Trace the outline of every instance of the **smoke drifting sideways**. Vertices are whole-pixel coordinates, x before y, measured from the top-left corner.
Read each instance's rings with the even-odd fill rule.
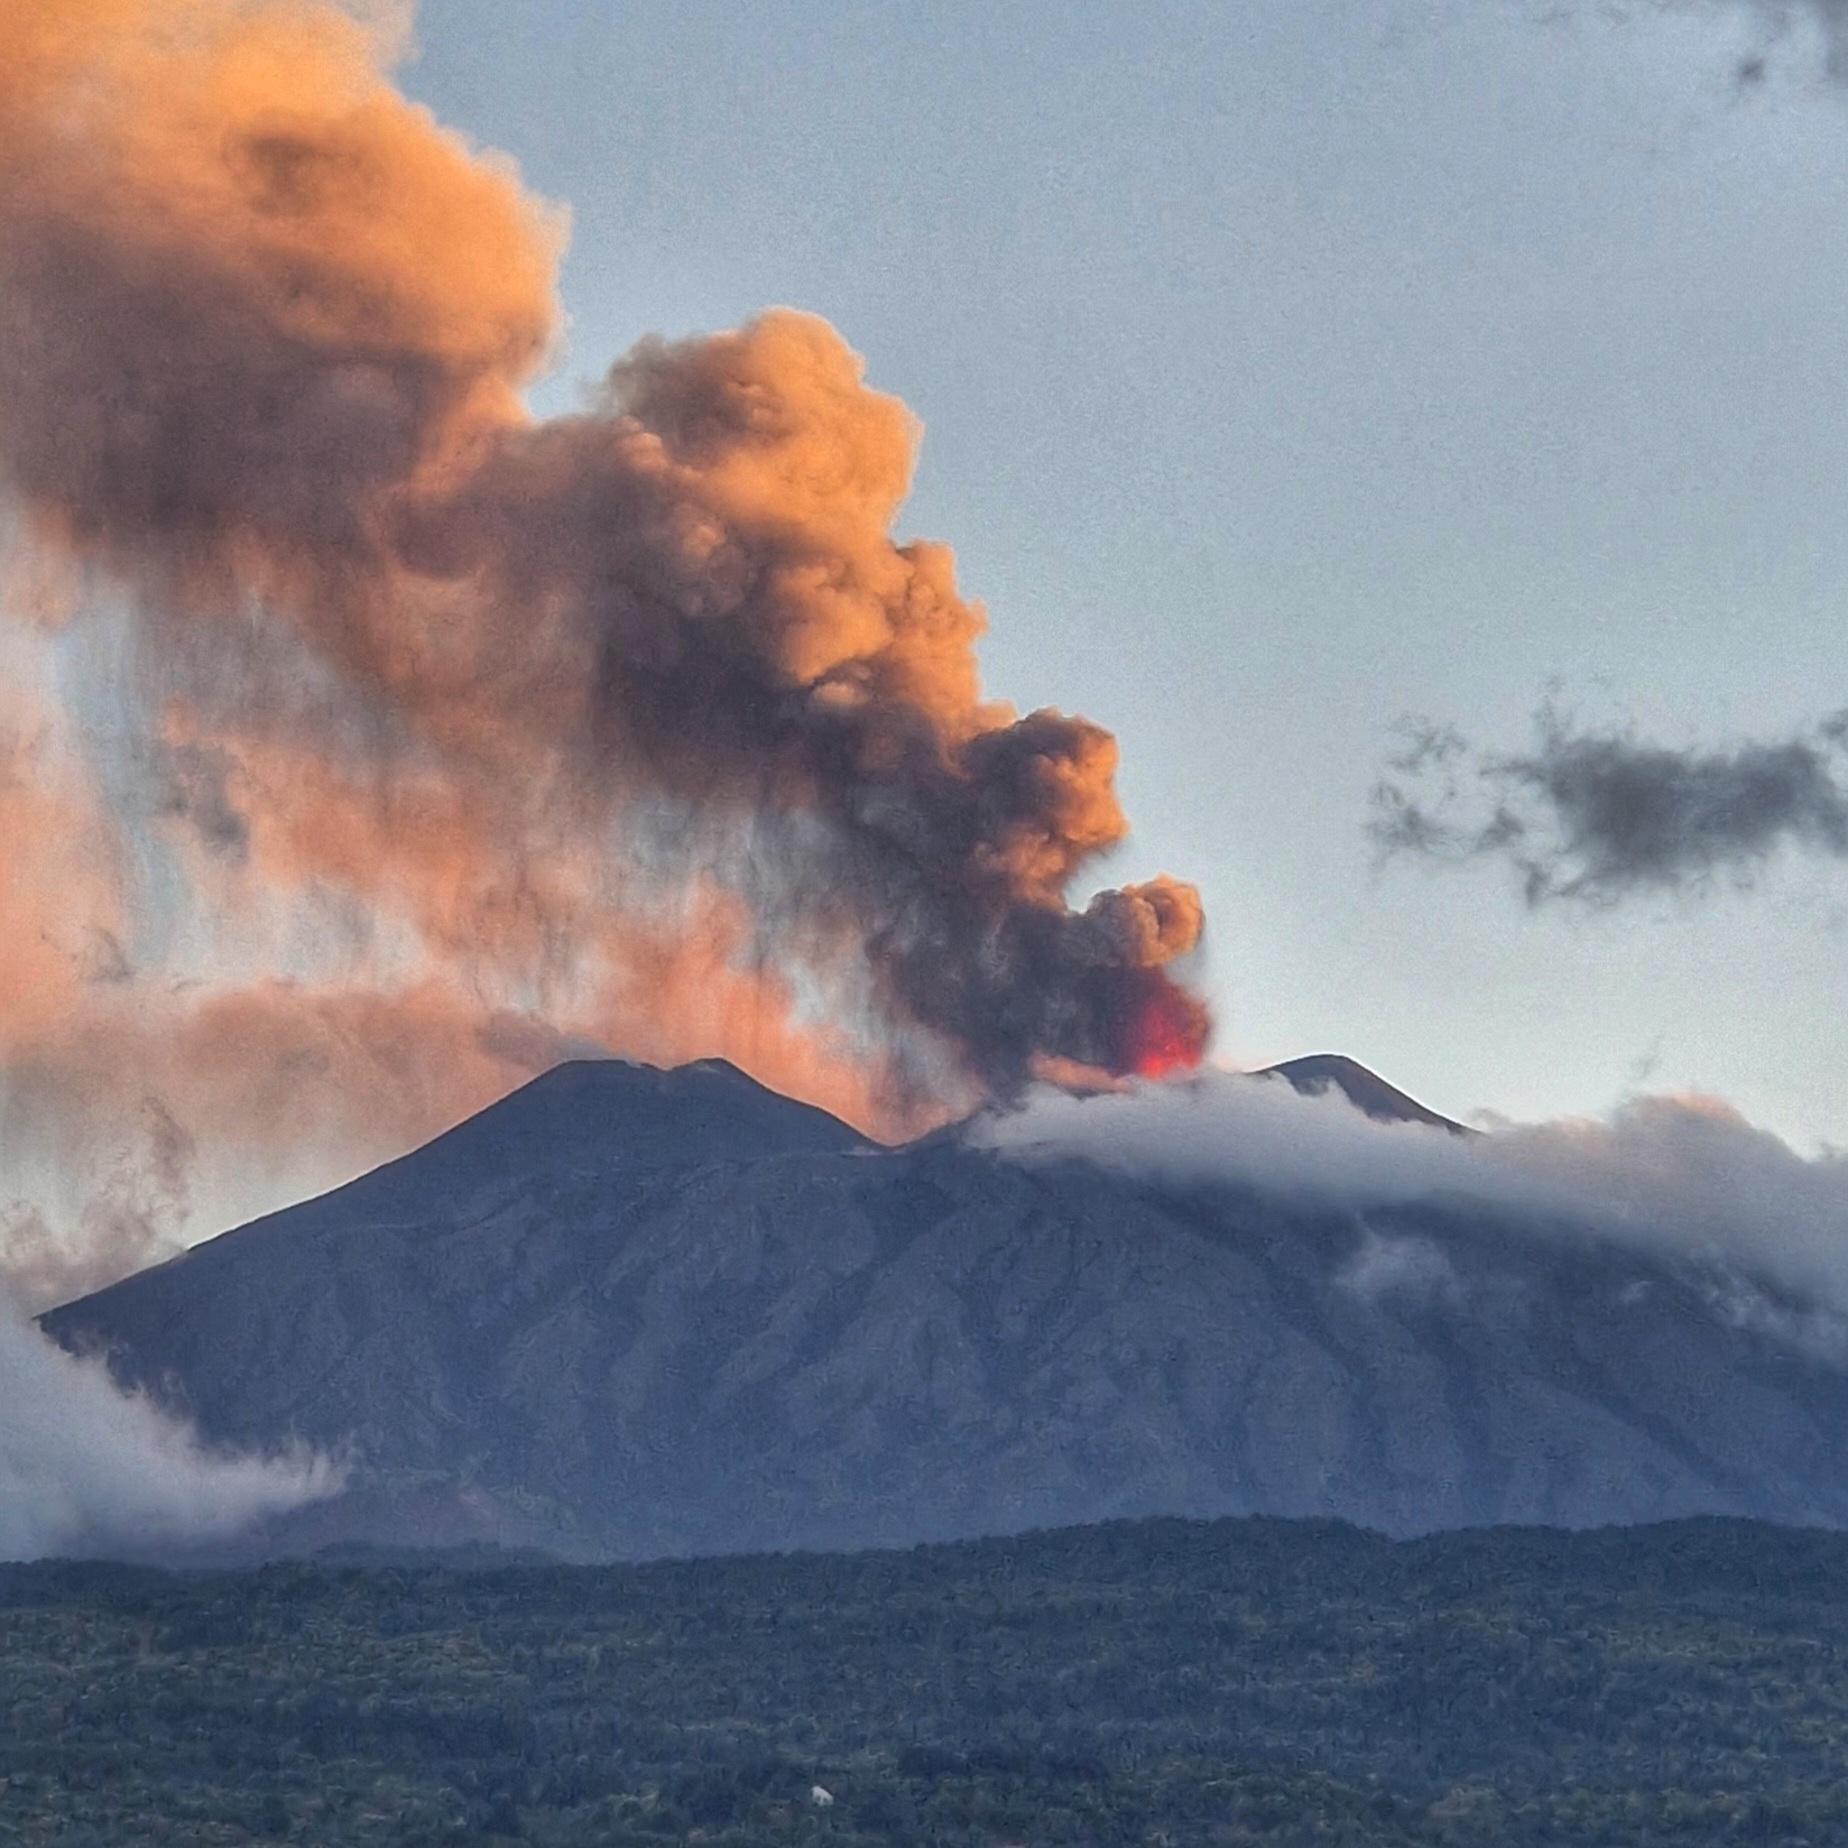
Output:
[[[1550,706],[1537,716],[1533,748],[1513,756],[1481,753],[1453,729],[1416,722],[1373,793],[1368,831],[1384,859],[1407,855],[1450,866],[1488,859],[1514,868],[1530,907],[1563,901],[1603,907],[1640,896],[1704,892],[1719,884],[1747,888],[1786,850],[1837,860],[1848,856],[1848,714],[1836,714],[1806,733],[1780,740],[1744,742],[1727,749],[1673,748],[1639,740],[1627,731],[1579,729]]]
[[[1282,1080],[1209,1072],[1180,1084],[1081,1098],[1036,1091],[1021,1109],[984,1114],[968,1133],[1011,1158],[1033,1164],[1077,1158],[1121,1173],[1171,1182],[1231,1184],[1270,1198],[1314,1204],[1354,1215],[1356,1243],[1339,1281],[1362,1297],[1386,1302],[1409,1294],[1462,1314],[1469,1310],[1467,1281],[1450,1259],[1458,1246],[1422,1236],[1405,1209],[1436,1208],[1477,1241],[1588,1238],[1664,1263],[1703,1286],[1709,1306],[1725,1320],[1834,1366],[1848,1367],[1848,1155],[1834,1150],[1807,1157],[1713,1098],[1661,1096],[1634,1098],[1605,1119],[1493,1125],[1475,1137],[1417,1123],[1380,1123],[1333,1091],[1305,1097]]]
[[[169,1122],[200,1163],[233,1136],[274,1150],[438,1129],[565,1051],[593,1047],[666,1062],[718,1053],[879,1133],[906,1133],[1056,1069],[1152,1074],[1198,1062],[1210,1022],[1176,972],[1203,933],[1198,894],[1170,878],[1069,902],[1124,832],[1110,734],[1082,719],[985,700],[974,655],[984,613],[958,593],[946,547],[892,539],[919,431],[825,322],[783,309],[711,338],[641,343],[582,414],[536,423],[520,399],[557,344],[562,217],[392,88],[377,38],[335,7],[298,0],[21,0],[0,13],[0,519],[10,522],[7,644],[25,664],[0,782],[27,847],[4,871],[10,967],[0,970],[0,1049],[11,1099],[56,1141],[60,1098],[87,1121]]]
[[[1742,91],[1763,85],[1770,78],[1774,50],[1796,34],[1811,36],[1821,55],[1824,73],[1832,81],[1848,80],[1848,0],[1600,0],[1596,10],[1599,18],[1623,20],[1652,13],[1741,15],[1753,22],[1755,44],[1736,60],[1735,76]],[[1547,7],[1548,18],[1571,8]]]
[[[229,1457],[204,1449],[186,1427],[143,1400],[118,1391],[101,1362],[75,1359],[39,1334],[0,1296],[0,1498],[0,1561],[59,1555],[137,1554],[230,1538],[257,1521],[332,1495],[341,1483],[340,1471],[326,1461],[305,1456],[264,1459]]]
[[[1783,38],[1797,23],[1807,21],[1820,36],[1827,75],[1835,81],[1848,80],[1848,0],[1727,0],[1728,4],[1741,5],[1763,21],[1773,38]],[[1767,75],[1767,61],[1764,53],[1753,53],[1740,62],[1738,73],[1742,85],[1761,83]],[[1675,4],[1686,4],[1686,0],[1675,0]]]

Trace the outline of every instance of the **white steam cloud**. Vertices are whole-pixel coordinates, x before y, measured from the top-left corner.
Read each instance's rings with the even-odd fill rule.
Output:
[[[340,1486],[340,1470],[323,1459],[301,1456],[266,1459],[223,1455],[205,1448],[189,1427],[144,1399],[121,1392],[100,1361],[79,1359],[57,1348],[0,1295],[0,1560],[23,1560],[58,1555],[104,1555],[227,1539],[258,1521],[330,1495]]]
[[[1356,1110],[1338,1093],[1302,1096],[1284,1082],[1215,1073],[1184,1084],[1153,1085],[1092,1097],[1037,1092],[1021,1110],[987,1117],[971,1133],[987,1145],[1025,1162],[1080,1158],[1111,1169],[1166,1180],[1217,1182],[1357,1213],[1428,1206],[1502,1237],[1592,1236],[1703,1275],[1715,1312],[1836,1361],[1848,1361],[1848,1157],[1832,1149],[1807,1157],[1716,1099],[1660,1096],[1632,1099],[1606,1119],[1496,1125],[1490,1134],[1468,1137],[1421,1125],[1380,1123]],[[1345,1284],[1370,1297],[1410,1287],[1441,1297],[1454,1293],[1441,1251],[1367,1229]]]

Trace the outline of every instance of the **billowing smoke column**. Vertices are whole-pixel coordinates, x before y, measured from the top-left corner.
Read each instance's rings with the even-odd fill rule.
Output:
[[[1205,1015],[1163,972],[1201,933],[1197,895],[1169,880],[1104,895],[1075,915],[1063,896],[1082,867],[1126,832],[1114,793],[1115,741],[1091,723],[1044,711],[1019,719],[980,701],[972,649],[982,618],[956,595],[948,551],[886,537],[908,482],[914,430],[903,407],[862,387],[857,363],[823,323],[781,312],[736,333],[673,345],[648,343],[615,370],[604,416],[496,433],[463,482],[405,501],[394,534],[400,557],[442,583],[470,583],[495,630],[514,612],[547,611],[557,624],[546,651],[514,671],[554,674],[546,747],[561,750],[563,779],[594,805],[610,791],[652,786],[695,803],[811,814],[825,823],[805,913],[830,920],[869,956],[893,1012],[944,1035],[989,1086],[1014,1086],[1043,1055],[1127,1073],[1198,1061]]]
[[[151,956],[131,880],[152,839],[204,899],[194,909],[295,946],[343,933],[420,1002],[413,1029],[446,1012],[544,1021],[568,1039],[634,1050],[638,1009],[668,1015],[700,980],[658,909],[662,889],[696,892],[702,931],[748,952],[724,971],[782,1014],[817,985],[872,1030],[804,1042],[880,1063],[899,1092],[1007,1092],[1044,1068],[1153,1073],[1198,1062],[1209,1022],[1171,969],[1201,938],[1198,895],[1169,879],[1067,903],[1083,871],[1124,836],[1111,737],[1085,720],[984,702],[973,651],[983,615],[957,594],[946,548],[891,539],[918,431],[824,322],[782,310],[714,338],[639,346],[588,414],[537,424],[519,400],[552,348],[561,225],[499,160],[478,156],[390,87],[369,34],[330,7],[259,0],[15,0],[0,15],[0,482],[28,538],[50,648],[106,661],[132,736],[90,775],[100,866],[123,865],[86,936],[91,988],[138,978]],[[784,1068],[789,1026],[755,1024],[762,1076],[841,1100]],[[287,982],[265,984],[256,1014],[329,1001]],[[10,893],[8,909],[57,906],[65,884]],[[238,1039],[208,1036],[235,1066]]]

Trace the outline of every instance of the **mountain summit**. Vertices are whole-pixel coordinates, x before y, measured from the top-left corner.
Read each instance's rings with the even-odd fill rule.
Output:
[[[486,1537],[617,1556],[901,1543],[1151,1513],[1334,1514],[1397,1532],[1504,1520],[1589,1524],[1711,1511],[1848,1524],[1848,1379],[1746,1325],[1697,1276],[1554,1228],[1536,1235],[1441,1207],[1354,1212],[1277,1201],[1230,1187],[1130,1179],[1075,1160],[1027,1167],[950,1133],[891,1151],[719,1064],[666,1072],[613,1063],[564,1066],[398,1163],[54,1313],[44,1324],[66,1346],[105,1352],[121,1379],[184,1406],[213,1441],[262,1448],[302,1438],[355,1458],[352,1492],[269,1543]]]
[[[1476,1133],[1451,1119],[1432,1111],[1358,1062],[1341,1054],[1317,1054],[1290,1060],[1257,1072],[1254,1076],[1281,1078],[1302,1094],[1319,1095],[1334,1091],[1371,1119],[1388,1124],[1413,1123],[1464,1135]]]

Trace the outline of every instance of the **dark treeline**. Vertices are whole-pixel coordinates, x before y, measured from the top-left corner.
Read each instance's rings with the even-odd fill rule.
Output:
[[[74,1563],[0,1568],[0,1842],[597,1843],[756,1842],[1522,1844],[1840,1844],[1848,1832],[1848,1537],[1714,1521],[1577,1535],[1499,1529],[1398,1544],[1331,1523],[1150,1521],[894,1554],[757,1558],[594,1569],[493,1561],[332,1560],[207,1575]]]

